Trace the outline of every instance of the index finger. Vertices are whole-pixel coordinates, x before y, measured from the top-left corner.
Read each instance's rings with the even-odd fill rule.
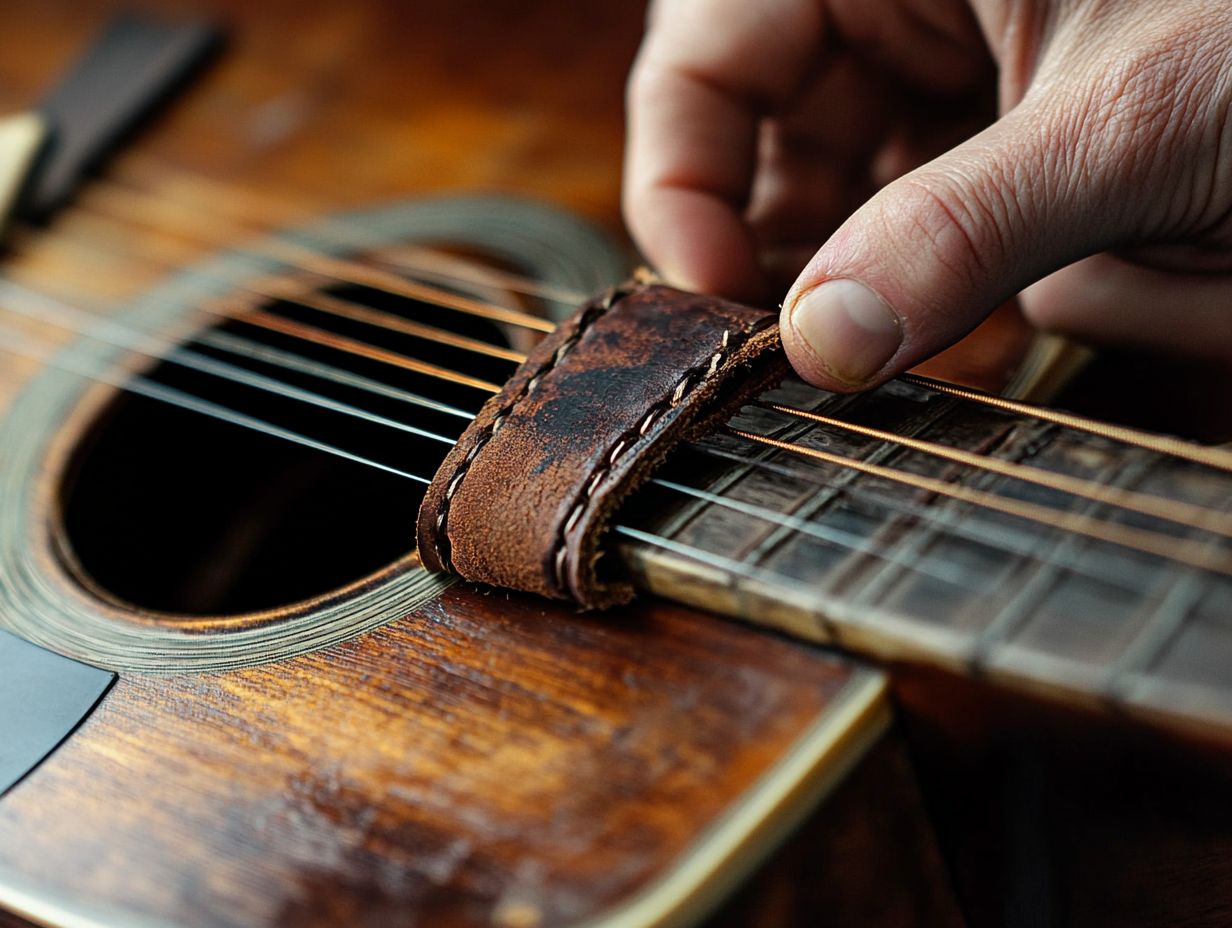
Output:
[[[807,72],[823,31],[820,5],[813,0],[660,0],[655,6],[650,29],[631,74],[628,90],[628,127],[624,187],[624,215],[634,237],[645,254],[670,281],[698,290],[747,297],[760,296],[765,283],[756,255],[756,243],[743,215],[756,167],[759,118],[790,98]]]

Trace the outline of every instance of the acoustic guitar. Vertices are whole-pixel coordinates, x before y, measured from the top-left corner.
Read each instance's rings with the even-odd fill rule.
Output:
[[[1141,358],[1114,355],[1088,364],[1047,408],[1033,402],[1072,372],[1074,353],[1034,339],[1010,309],[929,367],[866,395],[839,398],[789,378],[675,452],[614,518],[605,557],[641,591],[634,604],[598,613],[425,571],[414,548],[416,515],[427,483],[483,404],[576,306],[632,273],[618,218],[622,85],[645,15],[635,4],[489,3],[413,7],[391,2],[245,4],[215,0],[203,11],[225,23],[229,41],[216,61],[45,222],[15,221],[0,268],[0,660],[0,731],[18,732],[0,751],[0,925],[696,925],[1223,925],[1232,923],[1227,745],[1232,717],[1232,453],[1213,444],[1228,437],[1227,372],[1158,362],[1145,404]],[[14,1],[0,43],[0,99],[11,112],[29,108],[116,11],[104,0]]]

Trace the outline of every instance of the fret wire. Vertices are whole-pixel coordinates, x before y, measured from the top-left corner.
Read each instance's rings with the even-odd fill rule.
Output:
[[[777,586],[787,585],[799,588],[809,588],[794,578],[763,568],[749,565],[733,559],[645,531],[622,525],[615,525],[611,530],[613,534],[654,546],[697,561],[708,566],[715,567],[730,574],[756,580],[761,580]]]
[[[908,527],[897,540],[896,546],[902,549],[905,557],[927,559],[929,551],[948,552],[947,542],[952,536],[952,528],[955,522],[968,520],[971,516],[956,505],[947,505],[937,500],[929,509],[928,517]],[[853,597],[857,604],[874,603],[887,596],[898,586],[903,577],[886,568],[874,574],[863,578]],[[1026,563],[1038,563],[1037,551],[1043,546],[1024,532],[1022,548],[1027,552]],[[967,483],[985,489],[993,475],[978,470]],[[994,555],[1002,569],[1009,575],[1016,573],[1024,561],[1006,560]],[[1006,430],[993,438],[990,444],[993,449],[1002,447],[1012,440],[1013,432]],[[982,577],[980,597],[988,596],[992,578],[987,570],[977,570]],[[879,446],[892,452],[879,462],[894,461],[902,449],[892,443],[884,442]],[[946,402],[956,405],[959,401],[945,397]],[[853,484],[858,488],[863,481],[857,479]],[[955,406],[950,406],[945,413],[952,412]]]
[[[1194,444],[1187,441],[1102,422],[1077,415],[1007,399],[913,374],[899,375],[899,380],[937,392],[943,393],[984,405],[1062,425],[1122,443],[1227,471],[1232,471],[1232,452],[1221,448]]]
[[[838,474],[821,484],[808,500],[802,504],[804,517],[809,517],[829,506],[857,483],[859,472],[852,470]],[[946,397],[903,421],[902,427],[912,435],[934,426],[938,420],[950,412],[957,401]],[[750,553],[760,563],[772,556],[774,550],[791,539],[791,534],[780,532],[766,539]],[[771,430],[771,437],[793,442],[802,438],[815,426],[803,420],[786,420],[805,427],[805,431],[787,429]],[[863,460],[873,463],[884,463],[896,449],[888,443],[882,443],[863,454]],[[837,402],[832,397],[824,402],[834,413],[846,412],[858,406],[863,397],[851,396]],[[776,449],[765,447],[767,455],[778,454]],[[788,435],[788,431],[796,431],[795,435]]]
[[[1036,552],[1033,545],[1024,546],[1017,543],[1017,536],[983,530],[978,522],[960,521],[948,526],[949,533],[1005,553],[1046,563],[1055,563],[1076,574],[1096,580],[1138,596],[1149,595],[1143,588],[1126,584],[1125,564],[1099,566],[1104,559],[1102,554],[1093,558],[1089,556],[1080,562],[1060,564],[1046,548],[1045,553]],[[938,516],[933,509],[888,496],[866,487],[857,485],[843,491],[852,506],[863,508],[862,503],[872,504],[929,523],[937,522]],[[756,467],[791,478],[804,480],[824,487],[828,483],[820,475],[768,460],[752,457],[699,442],[690,442],[691,446],[706,454],[748,463]]]
[[[1061,527],[1073,532],[1154,555],[1169,561],[1187,564],[1221,574],[1232,575],[1232,556],[1213,557],[1203,548],[1167,535],[1085,517],[1076,517],[1067,511],[1000,496],[891,468],[868,464],[858,460],[761,436],[728,427],[728,431],[750,440],[765,443],[791,452],[808,456],[836,466],[853,468],[875,476],[912,486],[925,491],[950,497],[1030,521]]]
[[[972,467],[1048,488],[1074,496],[1103,503],[1193,528],[1232,537],[1232,520],[1222,514],[1178,501],[1125,489],[1120,489],[1023,464],[1009,461],[854,423],[777,403],[758,401],[757,406],[898,445]]]
[[[1011,639],[1028,624],[1039,608],[1056,589],[1065,571],[1055,562],[1046,569],[1038,571],[1016,590],[1010,600],[1002,605],[982,630],[976,644],[972,660],[975,665],[987,664],[995,648],[1008,646]],[[1078,561],[1082,552],[1079,535],[1064,535],[1053,546],[1055,560],[1061,563]],[[1115,479],[1130,482],[1140,477],[1145,465],[1139,460],[1128,468],[1121,468]],[[1135,594],[1144,602],[1159,597],[1153,588]],[[1094,509],[1097,504],[1088,500],[1082,500],[1083,514]]]
[[[1131,687],[1134,676],[1149,673],[1150,669],[1188,624],[1192,611],[1201,601],[1208,589],[1197,571],[1185,571],[1174,583],[1160,604],[1124,648],[1115,661],[1105,690],[1111,698],[1125,697]]]
[[[968,590],[975,589],[961,579],[956,570],[937,570],[908,562],[854,534],[767,508],[661,478],[651,478],[648,483],[675,491],[726,508],[786,527],[828,543],[845,550],[851,550],[896,564],[901,567],[923,573],[937,580]],[[942,566],[950,569],[949,563]]]

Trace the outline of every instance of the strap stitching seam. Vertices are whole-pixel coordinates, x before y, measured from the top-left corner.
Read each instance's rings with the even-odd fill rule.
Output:
[[[581,520],[592,501],[594,494],[610,474],[620,458],[638,442],[664,414],[680,404],[699,387],[711,381],[731,358],[762,327],[759,323],[733,340],[730,329],[724,329],[718,348],[706,363],[687,369],[668,397],[652,405],[636,426],[623,434],[604,456],[604,463],[597,468],[586,482],[580,498],[574,505],[559,529],[551,558],[556,586],[561,592],[565,592],[568,561],[567,535]]]
[[[447,541],[447,521],[450,505],[455,494],[480,451],[484,448],[518,404],[525,400],[544,378],[565,359],[592,324],[600,318],[622,298],[633,291],[629,288],[611,288],[601,301],[593,306],[582,318],[572,334],[556,350],[551,357],[526,381],[521,390],[500,409],[462,461],[458,465],[450,479],[436,517],[433,545],[438,562],[447,570],[453,570],[450,553],[442,548],[442,540]]]

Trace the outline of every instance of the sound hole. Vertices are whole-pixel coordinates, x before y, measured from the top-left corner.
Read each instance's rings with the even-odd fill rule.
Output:
[[[273,608],[322,594],[368,575],[414,550],[415,518],[425,486],[408,478],[129,392],[118,394],[82,440],[61,488],[64,559],[92,587],[140,609],[191,616],[245,613]],[[376,384],[475,414],[489,392],[245,323],[240,316],[208,331],[184,346],[192,352],[371,413],[455,440],[467,424],[463,418],[322,375],[322,364]],[[150,380],[400,471],[431,478],[450,445],[164,360],[143,375]],[[514,362],[336,316],[291,300],[263,302],[256,310],[499,384],[513,372]],[[346,285],[315,292],[496,345],[510,344],[502,324],[360,286]]]

